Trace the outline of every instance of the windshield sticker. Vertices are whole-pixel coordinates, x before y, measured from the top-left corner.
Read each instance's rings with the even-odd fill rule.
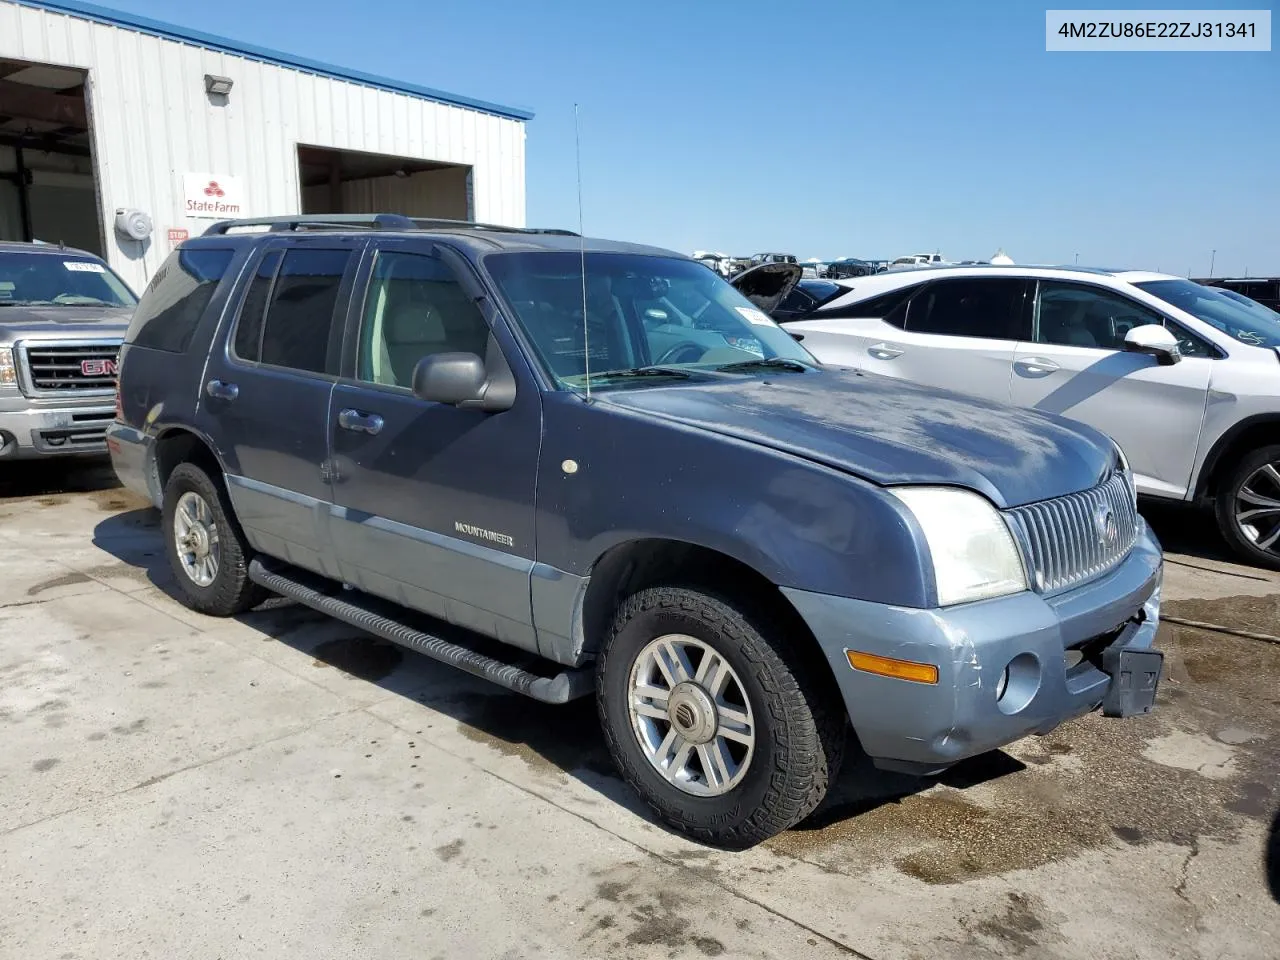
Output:
[[[104,273],[104,267],[100,264],[87,261],[64,261],[63,265],[68,271],[79,272]]]
[[[751,324],[759,325],[774,326],[774,322],[764,313],[758,309],[753,307],[735,307],[736,311]]]

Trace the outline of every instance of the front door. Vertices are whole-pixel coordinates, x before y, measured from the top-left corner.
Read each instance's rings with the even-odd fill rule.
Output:
[[[1140,492],[1181,498],[1187,491],[1207,401],[1210,375],[1216,349],[1146,306],[1115,291],[1085,283],[1042,279],[1038,285],[1033,334],[1029,342],[1019,343],[1013,366],[1013,403],[1078,419],[1114,437],[1129,459]],[[1161,367],[1153,356],[1124,352],[1124,336],[1132,327],[1146,324],[1165,324],[1178,336],[1184,358],[1176,364]]]
[[[333,532],[343,579],[375,594],[534,651],[529,575],[534,563],[534,494],[541,429],[540,396],[525,383],[518,387],[515,405],[505,412],[491,413],[418,400],[411,391],[413,369],[421,358],[435,353],[466,352],[482,356],[498,348],[489,331],[497,316],[478,304],[476,281],[465,266],[427,241],[384,239],[373,242],[371,259],[361,283],[366,293],[354,303],[344,377],[332,392],[330,414],[336,503]]]
[[[197,425],[212,439],[227,469],[228,492],[247,538],[256,549],[318,572],[333,573],[326,530],[332,493],[328,477],[329,401],[339,367],[343,329],[339,304],[345,304],[361,243],[325,238],[271,243],[261,252],[239,302],[228,307],[236,312],[212,351],[200,388]]]

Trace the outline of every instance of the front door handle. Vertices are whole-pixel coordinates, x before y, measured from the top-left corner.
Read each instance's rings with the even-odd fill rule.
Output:
[[[903,355],[904,350],[889,345],[885,343],[879,343],[868,348],[868,353],[874,358],[882,360],[891,360]]]
[[[1058,363],[1050,359],[1038,357],[1028,357],[1017,361],[1015,365],[1020,371],[1032,375],[1038,375],[1047,374],[1061,369]]]
[[[344,409],[339,412],[338,419],[339,426],[344,429],[356,432],[362,432],[372,435],[376,435],[382,430],[384,423],[383,418],[376,414],[367,414],[354,409]]]
[[[235,400],[238,396],[238,385],[218,379],[210,379],[206,385],[206,392],[209,397],[219,399],[230,401]]]

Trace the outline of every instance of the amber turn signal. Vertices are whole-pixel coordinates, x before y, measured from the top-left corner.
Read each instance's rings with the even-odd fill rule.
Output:
[[[938,668],[934,665],[885,657],[853,650],[845,650],[850,666],[856,670],[889,677],[927,684],[936,684],[938,680]]]

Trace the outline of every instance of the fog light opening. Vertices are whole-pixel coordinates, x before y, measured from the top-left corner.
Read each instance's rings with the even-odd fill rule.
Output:
[[[1042,673],[1040,662],[1033,653],[1024,652],[1013,658],[1005,668],[996,686],[996,704],[1004,714],[1015,714],[1022,710],[1033,700],[1041,685]]]

